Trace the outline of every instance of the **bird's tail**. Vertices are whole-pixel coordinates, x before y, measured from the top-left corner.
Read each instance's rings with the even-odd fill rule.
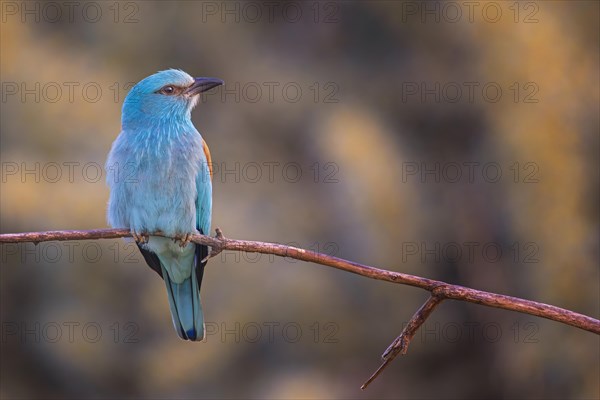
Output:
[[[195,269],[201,267],[195,265],[191,275],[181,283],[177,283],[173,282],[165,268],[161,262],[162,274],[167,289],[172,318],[174,326],[180,338],[186,340],[199,341],[204,338],[204,320],[200,296],[199,286]]]

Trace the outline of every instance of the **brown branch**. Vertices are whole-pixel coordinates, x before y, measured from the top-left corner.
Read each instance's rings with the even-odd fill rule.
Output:
[[[412,317],[401,333],[387,349],[382,355],[383,363],[361,387],[363,391],[391,362],[399,354],[406,354],[410,343],[417,331],[437,306],[445,299],[436,295],[434,290],[431,295],[427,300],[416,312]]]
[[[509,296],[478,290],[417,276],[377,268],[349,261],[332,256],[291,246],[273,243],[228,239],[222,233],[217,227],[217,236],[191,235],[191,242],[211,246],[211,258],[224,250],[229,250],[276,255],[324,265],[360,275],[373,279],[422,288],[432,294],[425,304],[417,311],[401,334],[384,353],[384,363],[362,387],[366,387],[399,353],[405,354],[411,338],[437,305],[444,299],[453,299],[533,315],[562,323],[595,333],[600,335],[600,321],[591,317],[551,305]],[[128,229],[101,229],[84,231],[57,231],[10,234],[0,234],[0,243],[39,242],[52,241],[103,239],[112,239],[132,236]],[[158,232],[152,235],[165,236]]]

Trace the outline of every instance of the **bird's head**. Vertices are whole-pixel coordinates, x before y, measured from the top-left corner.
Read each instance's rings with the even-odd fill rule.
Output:
[[[138,82],[130,91],[124,101],[122,112],[122,120],[124,129],[127,125],[147,123],[157,119],[171,119],[176,120],[189,119],[191,111],[199,100],[199,94],[214,87],[224,84],[222,80],[215,78],[194,78],[180,70],[170,69],[153,74]]]

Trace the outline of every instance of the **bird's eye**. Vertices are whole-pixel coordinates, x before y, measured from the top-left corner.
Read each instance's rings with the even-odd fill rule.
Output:
[[[166,86],[160,89],[159,93],[166,95],[171,95],[175,93],[175,89],[174,87],[169,85],[170,86]]]

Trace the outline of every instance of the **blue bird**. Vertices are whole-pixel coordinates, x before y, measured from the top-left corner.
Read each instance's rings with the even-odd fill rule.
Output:
[[[129,228],[147,264],[163,278],[166,285],[173,323],[180,339],[197,341],[204,338],[204,320],[200,297],[200,289],[208,251],[207,247],[189,242],[189,235],[199,232],[203,234],[210,234],[212,203],[212,172],[210,152],[206,143],[191,121],[191,112],[198,102],[200,93],[223,84],[222,80],[214,78],[194,78],[180,70],[171,69],[156,73],[137,83],[128,93],[122,108],[122,130],[113,144],[106,163],[107,181],[110,191],[107,214],[108,223],[114,228]],[[148,233],[160,231],[168,237],[148,236]]]

